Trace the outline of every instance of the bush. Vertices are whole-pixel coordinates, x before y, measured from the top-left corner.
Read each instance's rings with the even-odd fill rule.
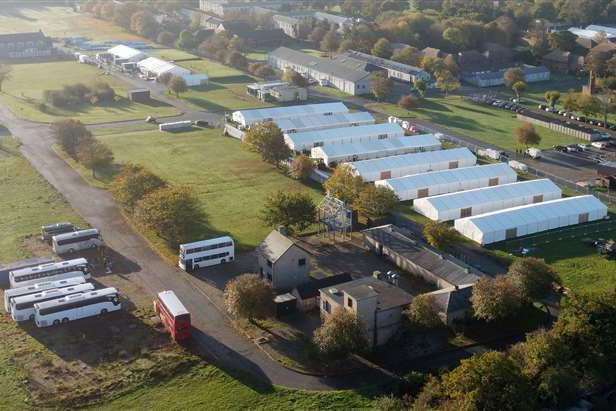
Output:
[[[70,108],[89,103],[90,104],[110,103],[114,101],[116,95],[115,91],[108,83],[102,82],[98,82],[91,86],[87,86],[81,83],[70,85],[65,85],[61,90],[44,90],[43,97],[45,101],[55,107],[62,108]]]
[[[414,97],[410,95],[406,95],[406,96],[401,97],[399,101],[398,100],[398,105],[403,108],[410,111],[412,109],[416,108],[418,105],[417,101]]]
[[[301,180],[308,180],[314,168],[313,161],[307,156],[302,154],[294,158],[291,164],[290,171],[291,176],[296,179]]]
[[[86,141],[93,140],[92,134],[80,121],[71,119],[58,121],[52,124],[52,132],[55,139],[66,153],[73,158],[77,158],[78,147]]]
[[[225,60],[226,64],[239,69],[244,69],[248,66],[248,61],[244,55],[237,51],[232,51],[228,53],[227,54]]]
[[[227,283],[224,292],[224,300],[227,311],[232,315],[239,318],[246,318],[250,320],[268,318],[273,312],[273,302],[274,294],[270,285],[264,281],[256,274],[244,274],[233,279]]]
[[[141,166],[130,164],[126,164],[119,175],[115,179],[111,187],[111,191],[118,202],[126,209],[132,212],[136,204],[148,194],[156,190],[166,186],[166,182],[159,177],[147,170]]]
[[[356,315],[352,312],[342,309],[338,309],[330,315],[326,317],[320,328],[317,329],[314,334],[314,341],[322,354],[331,358],[342,359],[353,353],[360,353],[366,351],[368,347],[368,341],[362,324]]]

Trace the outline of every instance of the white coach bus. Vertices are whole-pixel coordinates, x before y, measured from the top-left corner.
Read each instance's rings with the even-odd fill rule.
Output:
[[[188,272],[204,267],[215,265],[231,261],[234,259],[234,242],[232,238],[227,236],[180,245],[179,267]]]
[[[34,304],[58,299],[70,295],[94,290],[95,286],[91,283],[85,283],[72,286],[47,290],[35,294],[31,294],[14,298],[11,300],[11,317],[17,322],[30,320],[34,320]]]
[[[52,289],[72,286],[85,283],[86,279],[81,275],[78,276],[61,280],[41,282],[33,285],[23,287],[8,289],[4,291],[4,308],[7,313],[10,313],[11,307],[11,301],[16,297],[32,294]]]
[[[119,294],[116,288],[111,287],[103,289],[70,295],[59,299],[39,303],[34,305],[35,315],[35,322],[38,327],[45,327],[88,317],[105,314],[112,311],[116,311],[121,309],[121,304]]]
[[[91,248],[95,248],[102,245],[103,243],[102,237],[98,229],[86,229],[58,235],[52,237],[52,241],[53,251],[57,254],[68,253]]]
[[[90,266],[85,258],[77,258],[77,259],[45,264],[38,266],[9,272],[9,280],[11,288],[18,288],[36,284],[42,282],[55,281],[70,278],[77,276],[82,276],[88,279],[91,277],[90,270]]]

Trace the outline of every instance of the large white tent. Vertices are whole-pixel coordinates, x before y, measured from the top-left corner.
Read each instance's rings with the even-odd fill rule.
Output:
[[[438,150],[442,147],[440,140],[431,134],[408,137],[398,137],[380,140],[373,140],[364,142],[326,145],[321,147],[316,147],[311,150],[311,157],[322,161],[325,165],[330,166],[343,162],[364,160],[391,156],[401,154]]]
[[[161,59],[154,57],[149,57],[137,63],[137,65],[140,71],[148,75],[153,76],[157,78],[163,74],[168,73],[179,76],[188,75],[192,73],[187,69]]]
[[[515,171],[505,163],[470,167],[424,173],[389,179],[376,181],[374,185],[387,187],[393,190],[402,201],[448,193],[515,182],[517,178]]]
[[[454,224],[456,230],[468,238],[483,245],[515,238],[540,232],[583,223],[603,219],[607,214],[607,207],[600,201],[592,195],[570,197],[507,209],[456,220]]]
[[[335,102],[333,103],[323,103],[267,108],[244,110],[236,111],[232,113],[232,120],[243,127],[248,127],[253,124],[265,121],[277,121],[284,118],[292,118],[318,114],[323,114],[348,113],[349,109],[341,102]]]
[[[368,112],[354,112],[350,113],[335,113],[327,115],[321,114],[309,115],[297,117],[279,119],[275,122],[284,133],[294,133],[314,130],[352,126],[366,125],[375,123],[374,117]]]
[[[364,181],[369,182],[399,177],[431,171],[444,170],[462,167],[469,167],[476,164],[476,158],[468,148],[455,148],[451,149],[418,153],[399,155],[376,159],[360,161],[349,163],[352,171],[355,175],[361,176]]]
[[[114,56],[114,60],[122,60],[128,62],[138,62],[147,58],[147,55],[141,51],[125,45],[117,45],[107,50],[107,52]]]
[[[435,221],[448,221],[518,206],[548,201],[561,198],[562,192],[560,188],[549,179],[539,179],[470,190],[417,199],[413,202],[413,206],[416,211]]]
[[[392,123],[375,124],[317,130],[298,133],[288,133],[284,135],[285,141],[290,148],[297,152],[309,151],[314,147],[322,146],[332,144],[340,144],[364,142],[366,141],[384,139],[404,136],[404,131],[398,124]]]

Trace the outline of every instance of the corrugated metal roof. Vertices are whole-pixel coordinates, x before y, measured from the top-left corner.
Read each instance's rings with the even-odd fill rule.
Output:
[[[272,120],[276,121],[282,118],[298,117],[308,115],[331,113],[345,113],[350,110],[341,102],[335,102],[333,103],[329,103],[311,104],[268,108],[245,110],[240,110],[234,113],[242,116],[247,124],[267,120]]]
[[[418,149],[422,148],[429,149],[440,148],[441,144],[439,140],[432,134],[426,134],[424,135],[392,138],[388,139],[367,141],[366,142],[335,144],[314,148],[322,151],[326,156],[330,157],[351,156],[357,154],[366,154],[388,150],[407,149]]]
[[[351,113],[337,113],[330,115],[317,114],[298,117],[294,117],[277,120],[276,122],[283,132],[284,134],[290,130],[295,130],[299,131],[306,130],[313,130],[325,128],[331,128],[340,127],[353,124],[353,123],[368,124],[376,122],[374,118],[369,112],[355,112]]]
[[[316,130],[298,133],[288,133],[284,135],[291,140],[296,147],[306,146],[307,145],[311,146],[317,142],[321,142],[325,143],[338,140],[342,137],[354,137],[358,138],[374,136],[386,134],[391,137],[404,135],[404,130],[398,124],[392,123],[382,123],[380,124],[372,124],[360,126],[355,126]]]
[[[428,74],[423,69],[413,66],[387,59],[382,58],[357,51],[353,50],[350,50],[336,57],[336,61],[341,61],[346,58],[350,58],[374,65],[378,67],[395,70],[404,73],[413,75],[424,74]]]

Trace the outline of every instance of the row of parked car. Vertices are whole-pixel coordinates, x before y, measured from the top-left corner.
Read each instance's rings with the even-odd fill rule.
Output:
[[[545,105],[541,104],[537,107],[543,111],[562,116],[569,119],[589,124],[589,125],[606,128],[610,130],[616,131],[616,123],[605,123],[601,120],[594,119],[568,112],[565,110],[558,110],[552,107]]]

